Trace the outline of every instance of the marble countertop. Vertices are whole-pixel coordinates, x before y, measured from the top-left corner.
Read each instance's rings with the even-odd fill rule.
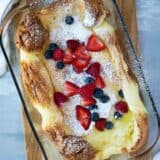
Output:
[[[158,109],[160,113],[160,100],[159,96],[160,92],[160,55],[159,51],[160,39],[160,0],[137,0],[137,9],[138,27],[142,59],[143,69],[153,95],[155,103]],[[25,154],[24,137],[23,132],[22,117],[20,105],[20,101],[17,94],[14,84],[9,73],[6,73],[0,80],[0,129],[1,127],[0,134],[0,160],[8,160],[12,159],[19,160],[25,160]],[[159,160],[159,158],[155,160]]]

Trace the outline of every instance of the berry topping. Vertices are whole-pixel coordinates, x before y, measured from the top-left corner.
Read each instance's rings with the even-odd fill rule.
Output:
[[[103,78],[99,76],[97,77],[96,78],[95,83],[97,88],[99,88],[103,89],[105,87],[105,83],[103,79],[101,79]]]
[[[82,70],[88,66],[88,61],[81,59],[74,59],[72,63],[73,65],[74,70],[78,73],[80,73],[84,71]]]
[[[47,50],[44,55],[46,59],[51,59],[53,56],[53,51],[51,50]]]
[[[83,107],[78,105],[77,107],[76,105],[76,117],[79,122],[80,120],[80,123],[85,130],[87,130],[89,128],[91,121],[91,114],[89,110]]]
[[[60,61],[56,63],[56,68],[59,69],[63,69],[65,66],[63,62],[61,61]]]
[[[83,99],[81,103],[83,106],[87,106],[96,104],[96,100],[92,98],[88,99]]]
[[[80,87],[79,94],[85,99],[90,99],[93,95],[95,88],[95,84],[93,83],[89,84],[86,85],[81,88]]]
[[[73,82],[66,81],[65,83],[66,91],[66,95],[70,97],[71,96],[78,94],[79,87],[72,83]]]
[[[48,50],[52,51],[53,53],[55,50],[56,48],[57,50],[58,46],[56,43],[50,43],[49,46]]]
[[[71,64],[73,60],[72,50],[68,48],[65,52],[63,60],[64,64]]]
[[[66,24],[70,25],[74,23],[74,18],[71,16],[66,16],[65,21]]]
[[[124,95],[122,89],[118,91],[119,96],[122,98],[124,98]]]
[[[102,89],[96,88],[94,92],[94,97],[99,99],[100,98],[102,97],[104,93]]]
[[[105,49],[107,47],[105,45],[97,36],[94,35],[90,36],[87,44],[87,45],[86,49],[87,47],[87,50],[92,51],[101,51]]]
[[[91,120],[95,122],[99,120],[99,118],[100,118],[98,113],[96,112],[95,112],[91,114]]]
[[[88,77],[85,79],[85,83],[88,83],[86,84],[90,83],[94,83],[94,79],[92,77]]]
[[[55,102],[58,106],[67,101],[68,101],[68,98],[63,94],[59,92],[55,92],[54,95],[54,100]]]
[[[117,120],[121,118],[122,116],[119,112],[115,112],[114,115],[114,119]]]
[[[93,106],[89,106],[89,110],[99,109],[98,108],[98,106],[96,105],[91,105]]]
[[[87,70],[86,73],[87,73],[93,76],[94,77],[98,77],[100,74],[100,64],[98,62],[94,62],[96,63],[91,64]]]
[[[97,130],[102,131],[105,129],[106,121],[106,119],[102,118],[99,119],[99,120],[95,122],[95,126]]]
[[[110,99],[111,98],[107,95],[103,95],[100,99],[101,102],[103,103],[107,103]]]
[[[115,106],[116,110],[122,113],[127,113],[129,109],[128,108],[128,104],[127,103],[123,101],[119,101],[119,102],[115,104]]]
[[[67,47],[73,51],[75,51],[76,50],[79,45],[80,47],[80,42],[77,40],[68,40],[67,43]]]
[[[92,57],[88,54],[84,45],[81,45],[75,50],[74,55],[75,57],[81,59],[85,60],[89,62],[91,58]]]
[[[107,121],[106,126],[105,124],[106,129],[110,130],[111,129],[112,129],[114,125],[113,124],[111,121]]]
[[[56,61],[64,60],[63,59],[64,55],[64,51],[58,48],[56,49],[55,50],[53,55],[53,59]]]

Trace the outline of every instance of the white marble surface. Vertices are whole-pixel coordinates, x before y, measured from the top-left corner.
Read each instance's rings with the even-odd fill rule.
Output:
[[[140,43],[141,48],[142,60],[144,71],[151,89],[156,105],[160,112],[160,100],[159,96],[160,92],[160,52],[159,48],[160,42],[160,0],[137,0],[137,11],[138,23]],[[25,160],[24,138],[23,134],[22,121],[20,105],[20,101],[14,86],[13,82],[9,73],[8,73],[2,78],[0,78],[0,160],[11,160],[9,159],[18,160]],[[156,156],[155,160],[159,160],[160,156]]]

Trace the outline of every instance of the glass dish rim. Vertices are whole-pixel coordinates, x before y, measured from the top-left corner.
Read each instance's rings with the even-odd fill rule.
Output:
[[[39,146],[43,156],[45,160],[48,160],[46,152],[41,142],[37,132],[32,121],[28,111],[27,106],[20,88],[17,81],[16,77],[11,64],[8,57],[2,40],[3,30],[6,24],[10,18],[12,18],[13,14],[12,16],[13,11],[18,11],[31,7],[31,5],[29,4],[17,9],[16,10],[16,5],[9,10],[0,23],[0,45],[2,49],[2,52],[7,63],[9,70],[10,73],[17,90],[19,97],[21,101],[24,112],[27,118],[27,120],[30,126],[37,143]],[[124,31],[125,37],[127,41],[129,48],[131,52],[132,56],[134,56],[134,61],[135,59],[136,64],[138,64],[138,68],[144,83],[146,91],[147,92],[149,97],[152,104],[152,107],[155,113],[156,119],[158,123],[158,133],[155,143],[151,144],[153,145],[147,149],[143,152],[140,152],[139,154],[131,156],[134,158],[137,158],[144,155],[152,150],[156,144],[158,139],[159,139],[160,133],[160,116],[158,112],[157,108],[155,105],[153,97],[149,87],[146,81],[142,67],[138,57],[137,56],[135,49],[133,44],[129,33],[126,25],[123,18],[119,8],[117,4],[116,0],[111,0],[113,4],[115,10],[117,14],[118,20],[123,31]]]

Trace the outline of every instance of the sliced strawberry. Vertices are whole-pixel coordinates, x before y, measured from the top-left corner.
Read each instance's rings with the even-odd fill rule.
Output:
[[[83,72],[83,69],[87,67],[89,63],[88,61],[81,59],[74,59],[72,63],[73,65],[74,70],[78,73]]]
[[[54,99],[55,103],[59,106],[63,103],[67,101],[68,101],[68,97],[66,97],[63,93],[59,92],[55,92],[54,95]]]
[[[101,76],[97,76],[99,77],[96,77],[95,82],[97,88],[99,88],[103,89],[105,87],[105,83]]]
[[[104,43],[96,36],[95,35],[91,35],[89,38],[87,45],[86,49],[87,47],[87,50],[92,51],[100,51],[105,49],[106,47]]]
[[[64,55],[64,51],[62,49],[58,48],[54,51],[53,58],[55,61],[63,60]]]
[[[106,119],[102,118],[99,119],[99,120],[95,122],[95,126],[97,130],[102,131],[105,129],[106,121],[107,123]]]
[[[84,119],[80,120],[80,123],[85,130],[88,130],[91,122],[91,118],[86,118],[88,119]]]
[[[68,48],[65,52],[63,60],[64,64],[71,64],[73,60],[72,50]]]
[[[88,84],[84,86],[79,89],[79,94],[85,99],[90,99],[93,95],[94,91],[96,87],[94,83],[89,83],[91,84]]]
[[[66,91],[66,95],[70,97],[71,96],[78,94],[79,87],[74,84],[74,83],[67,81],[65,83]]]
[[[87,73],[93,76],[94,77],[98,77],[100,74],[100,64],[98,62],[94,62],[96,63],[91,64],[87,70],[86,73]]]
[[[81,103],[81,105],[86,106],[95,105],[96,104],[96,100],[92,98],[88,98],[90,99],[83,99]]]
[[[76,50],[79,45],[80,47],[80,42],[77,40],[70,39],[72,40],[68,40],[67,43],[67,47],[71,49],[73,51],[75,51]]]
[[[76,107],[76,117],[79,122],[80,120],[80,123],[85,130],[87,130],[89,128],[91,121],[91,114],[89,110],[79,105],[77,106]]]
[[[119,101],[119,102],[115,104],[115,106],[116,110],[123,113],[127,113],[129,109],[128,110],[128,106],[127,102],[123,101]]]
[[[74,54],[76,58],[78,58],[88,61],[91,59],[91,55],[90,57],[89,52],[88,54],[84,45],[81,45],[75,50]]]

